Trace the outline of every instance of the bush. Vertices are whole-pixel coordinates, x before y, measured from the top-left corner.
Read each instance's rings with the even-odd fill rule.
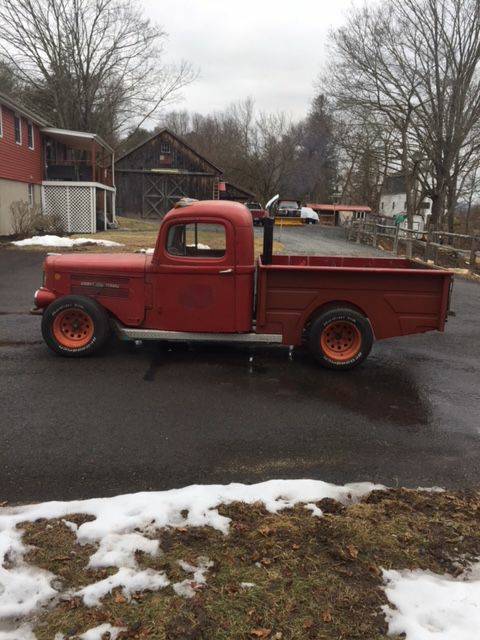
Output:
[[[55,214],[43,214],[39,205],[30,205],[24,201],[17,201],[12,203],[10,208],[12,215],[12,226],[13,234],[17,236],[27,237],[27,236],[47,234],[60,235],[64,232],[63,225],[59,216]]]

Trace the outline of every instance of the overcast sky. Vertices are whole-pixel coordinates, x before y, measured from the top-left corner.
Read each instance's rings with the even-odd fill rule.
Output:
[[[259,110],[286,111],[294,118],[300,118],[305,114],[314,92],[314,83],[322,66],[326,60],[325,43],[330,27],[341,25],[353,0],[203,0],[143,0],[147,16],[162,25],[168,34],[167,55],[170,61],[186,59],[198,69],[200,74],[197,80],[183,92],[184,100],[175,107],[203,113],[223,108],[233,101],[252,95]]]

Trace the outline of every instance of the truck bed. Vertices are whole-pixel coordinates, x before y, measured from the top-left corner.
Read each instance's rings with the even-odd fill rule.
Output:
[[[376,340],[433,330],[443,331],[447,315],[452,274],[447,271],[426,267],[414,261],[400,258],[367,258],[327,256],[297,256],[273,255],[271,264],[264,265],[259,257],[258,271],[256,330],[262,333],[283,333],[285,344],[300,344],[304,325],[321,308],[333,303],[356,308],[369,318]]]

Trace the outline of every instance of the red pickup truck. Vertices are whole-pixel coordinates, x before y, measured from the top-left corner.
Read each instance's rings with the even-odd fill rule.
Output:
[[[434,330],[443,331],[447,315],[452,276],[446,271],[426,268],[404,259],[272,255],[272,218],[265,223],[263,255],[255,262],[252,217],[246,206],[233,202],[204,201],[173,209],[166,215],[161,226],[153,255],[124,253],[120,254],[77,253],[47,256],[44,265],[44,285],[36,292],[34,313],[42,313],[42,332],[46,343],[55,352],[65,356],[80,356],[94,353],[104,345],[113,328],[123,340],[170,340],[280,343],[286,345],[306,345],[322,366],[345,370],[359,364],[369,353],[374,340]]]

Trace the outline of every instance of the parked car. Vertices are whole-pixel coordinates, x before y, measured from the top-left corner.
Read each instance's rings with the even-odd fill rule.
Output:
[[[277,343],[307,347],[322,366],[340,370],[350,369],[366,359],[375,340],[435,330],[443,331],[447,317],[452,276],[448,271],[421,266],[406,259],[272,255],[273,218],[265,218],[263,255],[255,261],[253,225],[250,211],[241,204],[223,201],[190,202],[169,212],[161,225],[153,255],[78,253],[47,256],[44,265],[44,284],[35,294],[35,313],[42,313],[42,334],[47,345],[58,354],[75,357],[94,353],[102,347],[113,329],[122,340],[198,340],[218,342]]]
[[[312,208],[305,206],[301,206],[301,217],[302,221],[306,224],[317,224],[319,221],[319,215]]]
[[[276,213],[276,217],[291,218],[301,218],[301,204],[299,201],[289,200],[279,200],[277,209]]]
[[[264,220],[268,215],[267,211],[263,208],[260,203],[256,202],[248,202],[244,204],[250,211],[252,216],[253,226],[263,226]]]

